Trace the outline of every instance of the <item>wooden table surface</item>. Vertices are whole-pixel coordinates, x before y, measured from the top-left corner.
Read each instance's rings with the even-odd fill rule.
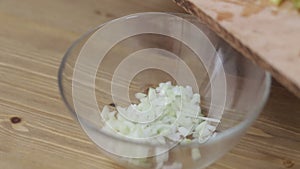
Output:
[[[73,119],[61,100],[57,84],[57,72],[64,53],[70,44],[83,33],[89,29],[112,19],[132,13],[150,11],[184,12],[170,0],[67,0],[53,0],[49,1],[35,0],[0,0],[0,169],[123,169],[105,157],[101,153],[82,131],[78,123]],[[237,146],[233,150],[208,169],[269,169],[300,168],[300,100],[290,93],[275,81],[272,86],[271,94],[268,102],[260,117],[250,129]]]

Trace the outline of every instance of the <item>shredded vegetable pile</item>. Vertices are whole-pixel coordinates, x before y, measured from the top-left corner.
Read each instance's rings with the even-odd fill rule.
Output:
[[[299,11],[300,7],[300,0],[289,0],[292,1],[296,9],[297,8]],[[286,0],[270,0],[271,2],[277,5],[279,5],[284,1]]]
[[[173,141],[184,143],[188,143],[197,141],[203,143],[214,134],[216,127],[209,124],[210,121],[219,123],[219,120],[208,118],[201,113],[200,104],[200,95],[197,93],[193,93],[192,88],[189,86],[184,87],[179,85],[173,86],[170,81],[165,83],[160,83],[157,88],[149,88],[149,89],[147,94],[141,93],[136,93],[135,97],[139,100],[139,104],[132,104],[125,108],[117,106],[116,109],[111,111],[108,106],[104,106],[101,114],[102,118],[105,122],[105,124],[102,130],[109,133],[116,133],[120,136],[124,136],[131,139],[149,138],[146,142],[164,144],[169,141]]]

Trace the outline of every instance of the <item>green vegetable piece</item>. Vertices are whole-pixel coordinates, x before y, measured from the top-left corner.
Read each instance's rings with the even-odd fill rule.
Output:
[[[293,3],[296,9],[297,7],[298,11],[300,8],[300,0],[293,0]]]
[[[274,4],[278,5],[284,0],[269,0]]]

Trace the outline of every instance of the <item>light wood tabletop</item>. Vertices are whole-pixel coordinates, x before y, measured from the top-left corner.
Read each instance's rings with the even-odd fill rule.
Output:
[[[99,150],[88,138],[66,108],[58,91],[57,74],[61,60],[69,45],[87,30],[112,19],[133,13],[151,11],[176,12],[183,12],[183,10],[170,0],[67,0],[53,0],[49,1],[33,0],[0,0],[0,169],[123,169],[114,162],[104,156]],[[296,169],[300,167],[300,99],[294,96],[278,83],[273,81],[270,97],[268,102],[259,118],[234,149],[208,169],[282,169],[289,168]]]

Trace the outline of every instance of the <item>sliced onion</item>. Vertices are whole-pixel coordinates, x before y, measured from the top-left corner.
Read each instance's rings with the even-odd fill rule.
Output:
[[[214,122],[219,122],[218,120],[205,117],[201,112],[200,103],[200,95],[197,93],[193,93],[191,86],[182,87],[184,86],[173,86],[170,81],[165,83],[160,83],[158,88],[149,88],[147,95],[143,93],[136,93],[135,97],[139,100],[140,104],[133,104],[125,108],[118,106],[116,111],[110,112],[108,106],[104,106],[101,114],[102,118],[106,123],[102,129],[106,132],[110,132],[113,134],[119,133],[118,136],[122,135],[133,139],[136,138],[156,138],[154,139],[149,139],[149,142],[156,143],[165,144],[166,140],[177,141],[183,141],[185,144],[197,140],[201,143],[207,140],[215,131],[215,127],[208,124],[209,121]],[[193,138],[186,138],[187,136],[192,134]],[[145,123],[141,123],[140,120],[149,122]],[[125,117],[130,117],[130,121]]]

